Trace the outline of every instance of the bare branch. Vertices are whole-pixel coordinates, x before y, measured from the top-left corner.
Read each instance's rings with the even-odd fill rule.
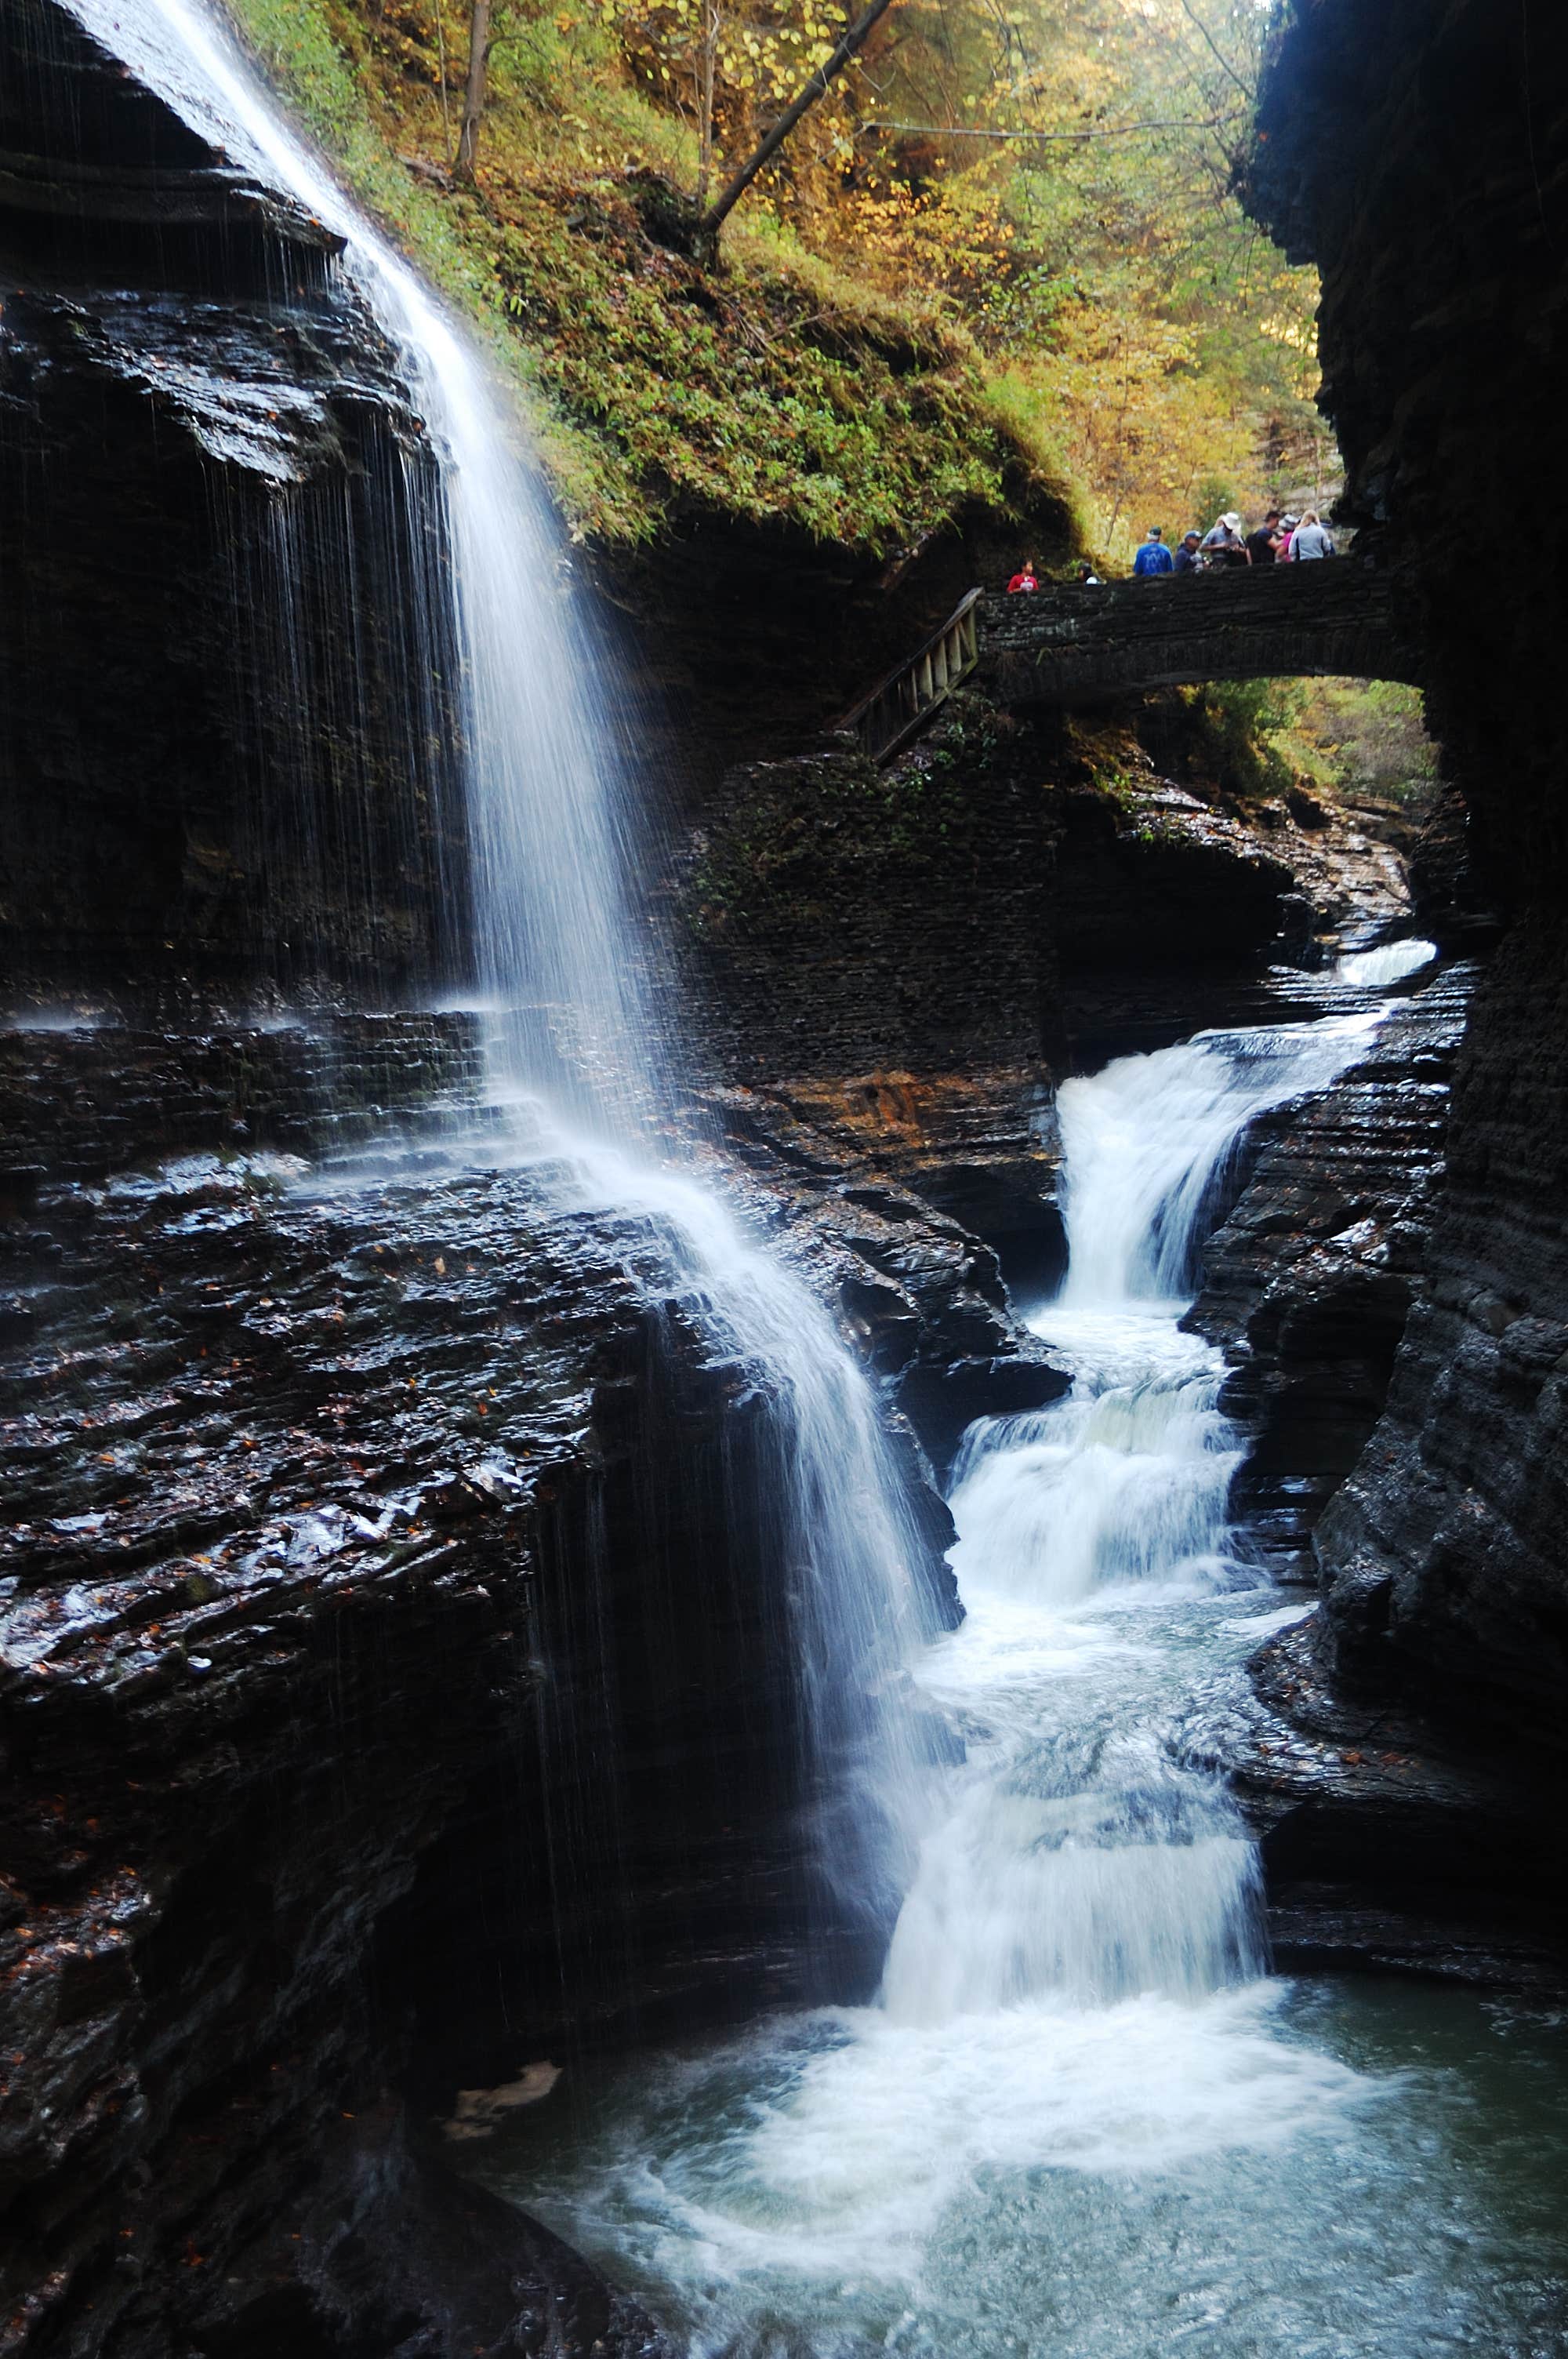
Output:
[[[1191,4],[1191,0],[1178,0],[1183,11],[1197,31],[1225,73],[1253,106],[1257,104],[1258,90],[1239,75],[1221,50]]]

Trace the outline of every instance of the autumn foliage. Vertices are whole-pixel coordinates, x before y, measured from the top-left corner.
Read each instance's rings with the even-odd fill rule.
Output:
[[[1314,409],[1314,277],[1288,267],[1245,219],[1233,194],[1267,16],[1251,0],[896,0],[860,54],[808,112],[734,213],[703,272],[659,257],[640,193],[657,183],[696,203],[710,196],[832,50],[849,15],[825,0],[496,0],[485,121],[474,186],[445,185],[467,71],[468,12],[460,0],[234,0],[254,39],[342,150],[347,115],[371,127],[401,187],[368,190],[419,246],[503,317],[554,421],[553,462],[564,501],[586,531],[642,536],[690,498],[794,519],[813,533],[895,550],[976,498],[1027,513],[1026,480],[1074,479],[1087,545],[1119,562],[1151,521],[1174,533],[1230,506],[1330,488],[1334,457]]]

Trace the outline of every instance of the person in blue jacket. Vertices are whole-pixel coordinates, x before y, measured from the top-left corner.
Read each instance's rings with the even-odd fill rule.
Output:
[[[1173,569],[1172,554],[1163,542],[1162,527],[1157,525],[1150,527],[1145,541],[1136,553],[1133,564],[1134,577],[1146,578],[1171,573]]]

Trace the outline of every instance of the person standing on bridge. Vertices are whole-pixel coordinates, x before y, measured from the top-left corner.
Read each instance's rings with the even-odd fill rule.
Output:
[[[1173,553],[1173,571],[1179,575],[1195,574],[1202,570],[1200,563],[1200,535],[1195,528],[1187,530]]]
[[[1202,540],[1203,560],[1206,570],[1247,564],[1249,560],[1247,546],[1240,530],[1241,519],[1238,512],[1227,512],[1220,516]]]
[[[1334,539],[1314,511],[1307,511],[1292,538],[1291,555],[1292,561],[1314,561],[1333,557],[1336,554]]]
[[[1174,569],[1171,550],[1164,545],[1162,526],[1156,525],[1149,527],[1145,541],[1137,551],[1133,563],[1134,577],[1146,579],[1172,573]]]
[[[1030,592],[1037,591],[1038,583],[1033,560],[1025,560],[1020,571],[1010,581],[1007,586],[1008,593]]]
[[[1263,524],[1246,537],[1249,561],[1255,566],[1271,566],[1276,562],[1281,552],[1281,512],[1274,508],[1267,512]]]

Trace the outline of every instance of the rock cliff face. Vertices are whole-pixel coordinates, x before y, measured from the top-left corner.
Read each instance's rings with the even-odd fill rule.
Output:
[[[1469,813],[1469,910],[1489,902],[1509,929],[1496,965],[1479,988],[1455,1073],[1447,1179],[1433,1207],[1428,1299],[1416,1310],[1395,1368],[1390,1410],[1319,1535],[1326,1597],[1320,1651],[1342,1685],[1375,1698],[1413,1695],[1456,1730],[1520,1718],[1559,1744],[1568,1614],[1556,1436],[1568,1327],[1568,1242],[1563,1218],[1568,1137],[1560,1078],[1568,1030],[1562,657],[1568,597],[1549,535],[1519,534],[1504,565],[1479,557],[1498,517],[1519,507],[1518,454],[1552,447],[1568,342],[1568,25],[1560,10],[1431,0],[1318,0],[1292,10],[1265,94],[1250,201],[1293,253],[1315,255],[1324,272],[1325,399],[1349,463],[1348,510],[1419,602],[1431,658],[1431,713]]]
[[[0,615],[0,792],[8,814],[0,862],[0,942],[13,991],[114,985],[146,1004],[194,982],[235,992],[353,981],[367,998],[438,968],[460,914],[456,818],[447,789],[451,652],[427,625],[442,605],[418,593],[441,560],[431,461],[388,350],[333,265],[332,241],[318,223],[236,170],[48,0],[13,0],[0,22],[0,260],[6,293],[0,332],[0,525],[8,589]]]
[[[1452,1070],[1475,972],[1454,965],[1426,980],[1388,1015],[1354,1066],[1325,1093],[1260,1118],[1246,1143],[1251,1176],[1204,1252],[1203,1281],[1187,1323],[1224,1347],[1234,1366],[1220,1404],[1249,1431],[1252,1448],[1233,1491],[1233,1510],[1277,1579],[1314,1581],[1312,1540],[1321,1515],[1357,1461],[1387,1399],[1392,1368],[1415,1301],[1424,1299],[1433,1190],[1442,1172]]]
[[[39,1112],[5,1178],[0,1462],[16,1513],[5,1562],[0,1705],[6,1766],[0,1943],[10,2083],[3,2117],[10,2348],[213,2353],[654,2349],[653,2331],[546,2237],[457,2190],[427,2156],[427,2112],[594,2039],[645,2035],[864,1978],[856,1931],[823,1908],[808,1829],[809,1772],[779,1515],[779,1427],[765,1373],[721,1355],[687,1311],[655,1223],[562,1207],[548,1173],[412,1151],[351,1174],[342,1150],[395,1114],[430,1142],[481,1114],[463,1087],[473,1048],[455,1021],[340,1024],[332,1057],[307,1036],[11,1035],[11,1101]],[[759,1150],[741,1206],[775,1231],[939,1448],[971,1413],[956,1394],[1005,1365],[1041,1400],[1065,1379],[1019,1356],[992,1256],[912,1199],[804,1189]],[[938,1581],[949,1529],[907,1427],[894,1426]]]

